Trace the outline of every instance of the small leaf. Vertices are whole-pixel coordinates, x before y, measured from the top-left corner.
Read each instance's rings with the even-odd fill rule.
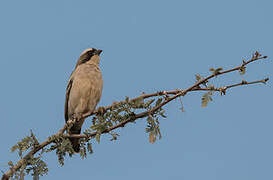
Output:
[[[204,80],[204,79],[201,75],[197,74],[196,73],[195,77],[197,81],[197,83],[200,81]],[[208,80],[207,80],[203,82],[202,85],[206,87],[207,87]],[[212,69],[214,70],[213,67]]]
[[[156,99],[152,99],[150,100],[149,100],[145,103],[145,107],[149,107],[155,100]]]
[[[16,144],[17,145],[12,146],[10,151],[13,152],[20,147]]]
[[[30,136],[32,139],[34,143],[32,144],[35,146],[39,145],[39,143],[37,139],[32,130],[30,130],[31,132],[31,136]]]
[[[213,69],[215,68],[210,68],[209,71],[210,71],[215,75],[219,74],[220,71],[224,69],[220,67],[221,68]]]
[[[153,132],[150,132],[149,137],[149,142],[152,144],[154,144],[156,140],[156,138]]]
[[[197,81],[198,82],[202,80],[203,79],[201,75],[200,74],[196,74],[195,77]]]
[[[87,157],[86,150],[86,149],[83,145],[80,149],[80,155],[82,159],[86,158]]]
[[[118,133],[112,132],[109,134],[113,137],[109,140],[112,141],[114,141],[118,139],[116,138],[120,135]]]
[[[162,102],[162,98],[158,98],[156,102],[156,106],[157,106]]]
[[[218,74],[219,72],[223,70],[223,68],[219,67],[221,68],[217,68],[214,73],[214,74]]]
[[[168,118],[167,117],[164,113],[165,113],[165,110],[161,109],[163,110],[159,112],[159,115],[164,118]],[[183,106],[182,105],[182,107],[183,107]]]
[[[202,99],[201,103],[202,101],[201,105],[202,107],[206,107],[208,103],[208,102],[213,100],[211,96],[214,94],[210,91],[210,92],[205,93],[202,98],[201,101]]]
[[[208,87],[210,90],[215,90],[215,88],[213,84],[209,84]]]
[[[208,101],[207,99],[203,97],[202,100],[202,107],[207,107]]]
[[[137,108],[135,109],[139,108],[143,108],[144,106],[144,100],[141,96],[141,98],[139,98],[131,102],[132,104],[132,108]]]
[[[93,153],[92,144],[91,143],[87,143],[87,149],[90,155],[91,154]]]
[[[244,75],[246,71],[246,70],[245,66],[241,66],[241,68],[239,70],[240,75]]]
[[[157,126],[157,131],[159,139],[163,138],[162,137],[159,126]]]
[[[129,97],[127,95],[125,99],[126,103],[130,102],[129,101]]]
[[[212,73],[216,70],[214,68],[210,68],[209,71],[211,71]]]
[[[97,132],[96,136],[96,140],[99,144],[100,142],[100,138],[101,134]]]

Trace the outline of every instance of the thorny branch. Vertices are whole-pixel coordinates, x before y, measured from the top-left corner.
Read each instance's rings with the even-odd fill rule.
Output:
[[[154,93],[148,94],[142,94],[141,96],[131,99],[130,98],[130,102],[136,101],[139,99],[147,99],[153,97],[164,97],[164,101],[160,103],[156,106],[146,111],[137,114],[133,114],[125,120],[114,125],[106,129],[102,132],[99,133],[103,134],[108,133],[117,128],[124,127],[128,123],[144,117],[146,117],[158,110],[170,102],[179,97],[184,96],[189,92],[200,91],[212,91],[219,92],[223,95],[225,95],[227,90],[234,87],[239,86],[254,84],[261,83],[266,83],[270,78],[266,78],[261,80],[248,82],[243,80],[242,82],[217,88],[213,87],[206,87],[202,88],[201,85],[206,85],[209,80],[215,77],[235,71],[244,72],[246,67],[248,64],[261,59],[266,59],[268,56],[263,56],[257,52],[251,57],[251,59],[247,61],[243,60],[243,63],[239,66],[222,72],[222,68],[210,70],[214,73],[204,78],[198,79],[196,83],[186,89],[182,90],[178,90],[162,91]],[[25,162],[26,162],[38,152],[50,144],[54,142],[54,138],[49,137],[47,140],[32,147],[32,149],[25,155],[14,165],[2,175],[2,180],[7,180],[17,171],[23,166]],[[57,136],[62,136],[66,138],[68,137],[81,138],[90,138],[96,136],[98,132],[93,132],[88,134],[84,134],[74,135],[64,134],[65,130],[75,122],[71,121],[63,126],[57,133],[50,137]],[[83,115],[85,118],[93,115],[97,115],[100,113],[104,113],[111,110],[117,103],[115,101],[112,105],[103,107],[102,106],[103,112],[101,112],[101,108],[97,108],[94,112],[89,112]],[[119,103],[125,103],[125,101],[120,101]]]
[[[270,78],[266,78],[262,80],[249,82],[243,81],[239,83],[226,86],[222,88],[213,88],[215,89],[207,88],[202,88],[198,87],[194,88],[191,90],[176,90],[166,91],[162,91],[158,93],[148,94],[140,96],[131,100],[132,101],[136,99],[141,97],[145,98],[157,96],[168,95],[175,95],[167,99],[159,105],[148,111],[143,112],[138,114],[136,114],[130,117],[126,120],[115,125],[109,128],[102,132],[103,133],[107,133],[115,129],[122,127],[124,127],[127,123],[135,121],[137,119],[145,117],[157,110],[161,107],[180,96],[184,96],[187,92],[200,91],[217,91],[221,93],[221,94],[225,94],[227,89],[229,89],[238,86],[254,84],[261,83],[266,83],[269,79]],[[87,135],[85,134],[73,134],[75,135],[64,134],[64,137],[83,138],[88,138],[96,136],[97,132],[94,132]]]

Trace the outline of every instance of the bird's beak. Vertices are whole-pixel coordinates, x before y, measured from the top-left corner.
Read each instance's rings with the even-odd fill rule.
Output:
[[[102,51],[103,50],[98,49],[97,52],[98,55],[100,55]]]

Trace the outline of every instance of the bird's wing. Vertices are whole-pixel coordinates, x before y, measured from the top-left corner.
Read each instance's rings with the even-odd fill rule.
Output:
[[[73,71],[71,75],[72,76],[70,76],[66,90],[65,104],[64,113],[65,121],[67,122],[69,118],[68,115],[68,105],[70,92],[73,82]]]

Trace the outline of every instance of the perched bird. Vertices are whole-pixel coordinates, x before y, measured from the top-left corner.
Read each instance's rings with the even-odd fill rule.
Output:
[[[68,132],[70,134],[80,134],[82,125],[84,122],[85,118],[81,118],[84,113],[95,111],[94,110],[100,99],[102,93],[103,83],[102,75],[101,71],[99,67],[101,50],[93,48],[88,48],[82,52],[78,60],[74,70],[70,76],[66,90],[65,107],[64,111],[65,121],[72,120],[76,120],[76,123],[72,126]],[[75,138],[70,138],[71,143],[73,148],[75,152],[79,152],[80,148],[79,139]]]

